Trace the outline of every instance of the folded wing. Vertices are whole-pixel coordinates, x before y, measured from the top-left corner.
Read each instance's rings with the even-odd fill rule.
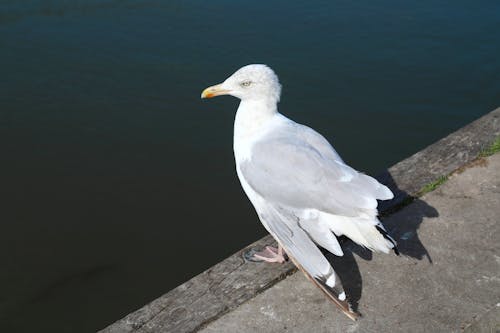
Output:
[[[286,125],[278,127],[253,145],[251,153],[251,159],[242,163],[241,168],[242,174],[253,190],[266,199],[287,206],[304,209],[311,208],[332,214],[353,217],[366,215],[371,216],[376,216],[377,199],[383,200],[392,198],[392,192],[385,186],[379,183],[371,177],[358,172],[344,163],[330,145],[315,132],[317,137],[308,131]]]

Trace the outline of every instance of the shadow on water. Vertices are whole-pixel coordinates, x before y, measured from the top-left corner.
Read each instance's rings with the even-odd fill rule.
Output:
[[[438,211],[427,203],[419,198],[415,198],[406,192],[398,188],[394,180],[389,173],[385,173],[382,182],[391,188],[395,196],[392,200],[379,203],[379,210],[381,213],[380,219],[386,228],[388,232],[398,243],[398,249],[401,256],[407,256],[419,260],[426,258],[432,265],[432,260],[430,255],[418,237],[418,229],[425,218],[434,218],[439,216]],[[366,261],[371,261],[373,257],[372,252],[354,243],[345,237],[340,237],[340,241],[344,250],[344,257],[338,257],[325,251],[325,254],[339,276],[342,282],[344,289],[350,300],[353,310],[357,312],[362,293],[362,279],[355,255]],[[418,208],[413,210],[411,215],[405,218],[404,222],[393,218],[388,219],[387,216],[397,211],[410,203]]]

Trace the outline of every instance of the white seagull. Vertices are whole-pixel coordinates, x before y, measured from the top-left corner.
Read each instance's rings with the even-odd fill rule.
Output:
[[[377,200],[393,199],[393,192],[373,178],[357,171],[346,164],[324,137],[309,127],[296,123],[279,113],[277,107],[282,89],[277,76],[267,65],[253,64],[242,67],[222,83],[205,89],[201,95],[202,99],[223,95],[231,95],[241,100],[235,117],[234,128],[234,150],[237,173],[243,189],[254,206],[263,225],[278,243],[278,248],[268,247],[254,255],[257,260],[281,263],[285,261],[283,250],[299,269],[354,321],[358,315],[351,308],[339,279],[332,267],[317,245],[340,257],[344,254],[336,237],[343,235],[371,250],[387,253],[392,249],[397,253],[396,242],[387,233],[378,218]]]

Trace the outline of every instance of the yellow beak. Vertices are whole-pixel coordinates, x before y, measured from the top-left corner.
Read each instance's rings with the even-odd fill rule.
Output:
[[[204,98],[210,98],[215,97],[221,95],[227,95],[231,91],[224,89],[221,88],[221,84],[219,84],[207,88],[202,92],[201,96],[202,100]]]

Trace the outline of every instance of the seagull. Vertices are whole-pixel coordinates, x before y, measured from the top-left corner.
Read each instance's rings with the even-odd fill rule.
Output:
[[[338,276],[318,246],[338,256],[344,256],[337,237],[344,235],[360,245],[373,251],[387,253],[391,250],[398,254],[396,243],[378,219],[377,200],[390,200],[394,193],[375,179],[348,166],[324,137],[309,127],[297,123],[278,112],[281,88],[278,78],[272,69],[262,64],[251,64],[241,68],[223,82],[203,90],[200,98],[210,98],[221,95],[231,95],[241,100],[235,116],[233,145],[237,174],[244,191],[253,205],[262,224],[277,242],[279,248],[269,247],[253,255],[255,260],[278,263],[285,263],[285,255],[351,319],[355,320],[360,315],[353,311]]]

